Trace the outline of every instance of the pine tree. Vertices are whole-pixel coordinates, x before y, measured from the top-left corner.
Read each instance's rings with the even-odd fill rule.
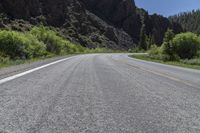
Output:
[[[172,29],[168,29],[166,33],[165,34],[164,38],[164,42],[169,42],[173,39],[175,35]]]
[[[169,17],[169,18],[171,21],[179,23],[185,31],[189,31],[195,33],[200,34],[200,10],[194,10],[190,12],[185,12]]]
[[[172,41],[175,36],[176,35],[172,32],[174,31],[170,29],[169,28],[165,34],[164,41],[162,45],[163,52],[164,54],[169,56],[169,60],[174,60],[176,58],[175,55],[174,49]]]
[[[151,48],[152,45],[155,45],[154,35],[150,35],[146,37],[147,49]]]
[[[145,27],[145,23],[144,25],[143,23],[140,31],[140,38],[139,47],[144,50],[147,50],[147,39]]]

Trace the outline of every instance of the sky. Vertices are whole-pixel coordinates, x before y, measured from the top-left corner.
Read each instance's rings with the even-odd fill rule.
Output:
[[[188,11],[192,11],[194,9],[200,9],[200,0],[135,0],[137,7],[143,8],[145,9],[151,14],[155,13],[160,14],[167,17],[178,13]]]

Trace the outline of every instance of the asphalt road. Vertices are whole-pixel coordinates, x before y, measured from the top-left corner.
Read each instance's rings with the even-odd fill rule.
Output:
[[[147,62],[129,58],[126,54],[92,54],[90,55],[83,55],[75,56],[70,58],[33,71],[22,75],[10,78],[0,80],[0,133],[83,133],[173,133],[200,133],[200,71]]]

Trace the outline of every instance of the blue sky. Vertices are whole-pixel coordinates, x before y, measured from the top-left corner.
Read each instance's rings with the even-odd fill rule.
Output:
[[[190,11],[194,9],[200,9],[200,0],[135,0],[135,2],[138,7],[146,9],[150,14],[155,13],[160,14],[166,16],[174,15],[175,14],[186,11]]]

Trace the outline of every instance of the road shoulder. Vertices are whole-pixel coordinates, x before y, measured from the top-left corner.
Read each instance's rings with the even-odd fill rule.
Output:
[[[67,58],[75,55],[65,55],[67,56],[62,56],[50,58],[42,60],[39,60],[34,62],[22,64],[14,66],[7,67],[3,68],[0,69],[0,79],[3,79],[10,76],[24,72],[35,68],[49,63],[62,59]]]

